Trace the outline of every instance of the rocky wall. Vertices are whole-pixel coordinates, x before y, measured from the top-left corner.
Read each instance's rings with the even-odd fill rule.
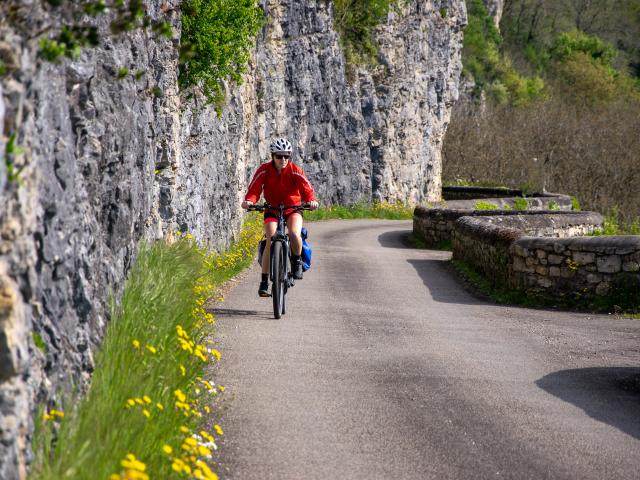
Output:
[[[571,238],[556,239],[523,237],[517,240],[510,246],[510,253],[513,263],[509,284],[529,294],[561,300],[596,299],[614,296],[613,302],[633,303],[637,309],[640,305],[640,236],[630,236],[608,237],[595,237]]]
[[[495,285],[512,285],[514,259],[513,261],[511,246],[518,239],[528,235],[562,238],[591,233],[594,229],[602,226],[602,216],[593,212],[581,212],[577,213],[542,213],[526,215],[502,215],[477,217],[467,216],[459,218],[455,223],[452,235],[453,259],[463,261],[484,275]]]
[[[428,246],[433,246],[445,243],[450,243],[455,222],[460,218],[466,216],[474,217],[523,216],[537,215],[541,213],[570,214],[572,208],[570,196],[562,195],[547,194],[534,197],[527,197],[527,210],[514,210],[517,201],[520,197],[496,197],[492,198],[480,197],[482,202],[496,206],[497,210],[479,210],[475,208],[478,200],[449,200],[434,204],[417,206],[414,211],[413,222],[413,229],[414,233],[424,239]],[[453,190],[449,187],[443,190],[443,196],[450,195],[459,198],[467,198],[474,194],[487,195],[496,193],[496,189],[486,189],[478,187],[458,187]],[[559,210],[547,210],[551,206]]]
[[[282,135],[293,139],[295,160],[304,167],[325,204],[371,200],[434,201],[440,198],[440,146],[457,93],[462,35],[466,17],[463,0],[405,1],[375,33],[380,45],[380,66],[348,70],[333,23],[333,3],[324,1],[263,0],[268,20],[259,37],[243,85],[227,87],[228,100],[220,117],[197,97],[188,100],[176,87],[180,0],[147,0],[149,14],[172,22],[176,33],[174,40],[161,40],[138,30],[113,39],[108,33],[106,20],[97,24],[106,38],[102,47],[84,50],[78,59],[49,64],[37,57],[38,34],[60,23],[56,9],[43,0],[11,0],[0,3],[0,55],[9,72],[0,80],[0,113],[3,145],[12,133],[25,154],[16,157],[17,165],[25,169],[11,181],[4,160],[0,166],[0,479],[24,478],[30,454],[28,446],[33,428],[32,415],[37,404],[54,405],[71,385],[86,387],[93,367],[93,353],[99,346],[108,318],[108,297],[118,297],[140,241],[171,237],[176,230],[189,231],[203,244],[222,248],[233,238],[241,223],[240,199],[255,168],[266,159],[269,138]],[[145,72],[141,79],[116,79],[119,68]]]

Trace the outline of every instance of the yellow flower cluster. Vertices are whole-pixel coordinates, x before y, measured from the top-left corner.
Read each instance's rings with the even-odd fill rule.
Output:
[[[146,472],[146,465],[137,459],[134,454],[130,453],[121,461],[121,465],[124,469],[121,473],[113,474],[109,477],[109,480],[149,480],[149,476]]]
[[[166,454],[171,462],[171,467],[173,471],[187,475],[193,478],[213,480],[219,477],[210,469],[205,460],[212,458],[212,450],[217,450],[214,436],[203,429],[197,434],[191,434],[189,429],[185,426],[181,426],[180,431],[184,434],[188,434],[183,439],[178,450],[180,454],[174,454],[175,449],[170,445],[166,444],[162,447],[162,451]],[[219,435],[222,435],[222,429],[217,424],[213,427]]]
[[[44,413],[43,416],[43,420],[46,422],[51,421],[55,421],[64,418],[64,412],[59,410],[54,409],[50,409],[49,411]]]

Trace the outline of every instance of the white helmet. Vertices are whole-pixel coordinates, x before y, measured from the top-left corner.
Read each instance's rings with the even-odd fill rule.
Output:
[[[270,150],[272,154],[281,154],[291,155],[292,151],[292,146],[290,142],[285,138],[281,137],[282,138],[277,138],[272,141],[270,145]]]

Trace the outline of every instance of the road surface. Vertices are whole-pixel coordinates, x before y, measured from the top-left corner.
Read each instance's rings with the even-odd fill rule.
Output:
[[[280,321],[273,318],[271,300],[257,297],[259,274],[257,266],[236,283],[223,304],[216,308],[223,357],[215,379],[227,387],[227,397],[220,420],[225,432],[218,471],[223,479],[239,480],[262,479],[633,479],[640,479],[640,321],[609,316],[499,306],[474,298],[461,287],[446,266],[450,253],[407,248],[402,239],[411,230],[411,222],[359,220],[318,222],[310,225],[310,241],[313,247],[313,267],[288,295],[287,313]]]

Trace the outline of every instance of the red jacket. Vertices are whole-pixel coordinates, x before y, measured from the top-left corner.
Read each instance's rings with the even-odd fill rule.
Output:
[[[244,200],[256,203],[263,191],[266,202],[274,206],[278,206],[282,203],[285,205],[297,205],[303,202],[306,203],[315,200],[314,194],[314,190],[301,167],[289,162],[279,175],[273,161],[262,164],[256,171],[250,184]]]

